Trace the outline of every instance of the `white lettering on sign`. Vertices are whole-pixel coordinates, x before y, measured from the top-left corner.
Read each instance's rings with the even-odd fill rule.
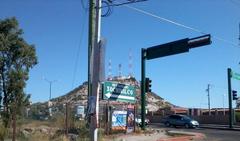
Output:
[[[113,92],[114,91],[114,87],[108,86],[107,87],[107,91],[109,92]]]
[[[128,89],[128,86],[124,87],[116,87],[112,86],[114,87],[110,86],[107,86],[107,92],[113,93],[112,92],[120,94],[120,93],[128,95],[133,95],[134,94],[133,90]]]

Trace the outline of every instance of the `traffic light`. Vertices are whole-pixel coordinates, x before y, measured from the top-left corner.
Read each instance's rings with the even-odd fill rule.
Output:
[[[146,92],[151,92],[151,85],[152,87],[151,82],[153,81],[148,78],[145,79],[145,84]]]
[[[233,90],[232,91],[233,100],[237,100],[238,99],[237,96],[237,91]]]

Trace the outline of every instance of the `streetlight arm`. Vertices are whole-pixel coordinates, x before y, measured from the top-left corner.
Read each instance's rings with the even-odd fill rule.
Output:
[[[52,96],[51,91],[52,87],[51,89],[53,83],[59,81],[57,80],[49,80],[44,77],[43,76],[43,80],[44,80],[49,83],[50,88],[49,89],[49,102],[51,99],[51,94]]]

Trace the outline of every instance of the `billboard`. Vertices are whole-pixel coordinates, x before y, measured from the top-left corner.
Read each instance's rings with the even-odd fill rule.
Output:
[[[127,118],[127,111],[113,111],[112,116],[112,130],[126,130]]]

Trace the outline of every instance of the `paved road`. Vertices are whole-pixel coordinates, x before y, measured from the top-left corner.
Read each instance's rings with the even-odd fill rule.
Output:
[[[240,141],[240,131],[221,130],[215,129],[206,129],[202,128],[194,129],[186,129],[181,127],[173,128],[175,127],[169,128],[168,128],[163,125],[150,125],[149,127],[155,128],[159,128],[169,130],[179,131],[192,132],[202,133],[205,134],[206,137],[207,138],[203,140],[206,141]]]

